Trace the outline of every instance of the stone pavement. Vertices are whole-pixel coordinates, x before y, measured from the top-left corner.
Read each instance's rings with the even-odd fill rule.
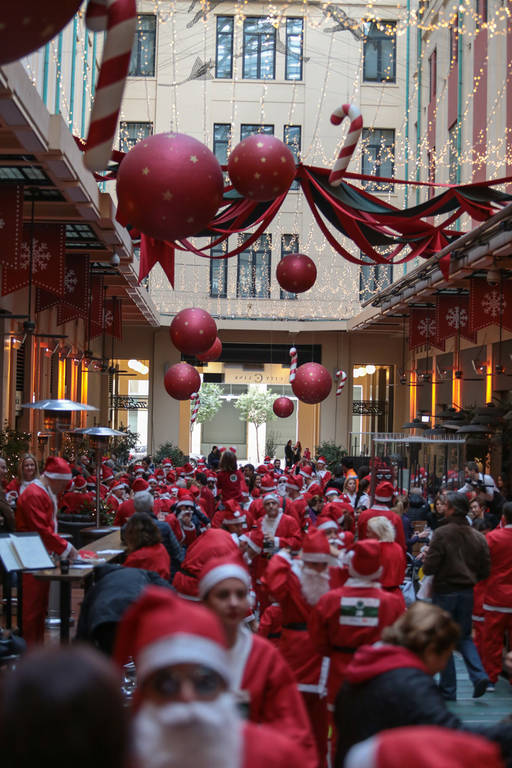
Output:
[[[472,699],[473,686],[469,679],[462,657],[457,652],[455,656],[457,679],[457,702],[449,702],[448,706],[466,725],[471,726],[479,724],[494,724],[512,714],[512,686],[505,678],[499,677],[494,693],[487,693],[478,699]]]

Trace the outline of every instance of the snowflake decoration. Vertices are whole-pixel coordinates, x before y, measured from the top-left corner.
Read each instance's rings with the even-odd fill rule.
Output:
[[[64,286],[66,293],[73,293],[75,290],[78,283],[78,279],[75,270],[71,268],[67,270],[64,280]]]
[[[424,318],[419,321],[417,327],[418,331],[421,336],[430,337],[430,338],[435,337],[436,329],[436,323],[434,319],[428,318]]]
[[[465,308],[458,306],[454,306],[447,311],[446,316],[446,320],[449,326],[455,329],[458,329],[466,327],[468,322],[468,314]]]
[[[113,324],[113,312],[110,310],[108,310],[104,312],[104,327],[106,328],[110,328]]]
[[[51,256],[47,244],[34,238],[33,243],[33,272],[43,271],[47,269]],[[20,265],[22,269],[28,269],[30,262],[30,244],[27,242],[23,242],[21,247],[20,260]]]
[[[496,289],[492,289],[483,296],[481,304],[484,313],[491,316],[491,318],[495,319],[499,317],[502,310],[504,310],[506,306],[506,301],[500,297],[500,291]]]

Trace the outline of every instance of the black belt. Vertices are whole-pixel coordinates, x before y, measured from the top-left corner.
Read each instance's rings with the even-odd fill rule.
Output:
[[[186,576],[187,576],[196,580],[197,580],[197,576],[186,569],[182,567],[180,567],[179,570],[179,572]]]
[[[358,649],[353,647],[343,646],[333,646],[333,651],[344,653],[351,654],[355,653]]]
[[[294,622],[296,623],[291,623],[284,625],[283,624],[283,629],[286,629],[298,631],[307,631],[308,627],[307,628],[307,623],[303,622]]]
[[[269,640],[270,639],[277,639],[281,637],[281,632],[277,632],[275,633],[271,633],[267,636]]]

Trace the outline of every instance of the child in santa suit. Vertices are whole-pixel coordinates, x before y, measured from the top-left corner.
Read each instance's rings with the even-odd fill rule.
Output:
[[[234,499],[238,501],[242,501],[242,492],[248,490],[243,472],[237,468],[236,454],[229,450],[225,450],[222,454],[217,475],[217,487],[222,503],[230,499]]]

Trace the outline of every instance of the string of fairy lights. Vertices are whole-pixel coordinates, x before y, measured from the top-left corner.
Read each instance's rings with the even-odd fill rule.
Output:
[[[468,0],[418,3],[408,12],[404,0],[391,4],[375,0],[357,6],[308,0],[302,2],[197,0],[178,4],[165,0],[140,0],[138,34],[139,56],[147,76],[130,79],[120,119],[119,146],[127,149],[150,132],[172,130],[190,132],[190,99],[194,99],[194,135],[213,148],[213,126],[217,119],[215,65],[216,18],[219,14],[234,17],[233,78],[222,81],[222,121],[231,126],[227,153],[238,142],[241,121],[273,126],[280,139],[284,125],[302,125],[301,160],[310,165],[332,166],[343,134],[329,129],[329,112],[345,100],[361,104],[366,129],[351,162],[350,170],[361,171],[364,156],[367,168],[390,167],[397,178],[403,178],[407,161],[410,179],[429,180],[434,166],[437,181],[453,181],[453,170],[459,167],[461,181],[471,181],[473,168],[485,167],[486,179],[503,177],[512,159],[503,105],[512,65],[503,55],[512,14],[507,3]],[[173,312],[190,302],[190,295],[202,295],[212,311],[224,316],[286,317],[291,313],[310,318],[349,317],[359,310],[360,303],[389,284],[389,270],[368,265],[361,269],[344,261],[324,240],[300,191],[291,193],[271,226],[273,262],[269,280],[266,270],[258,277],[261,295],[272,298],[246,298],[249,288],[240,277],[236,257],[228,261],[227,298],[209,297],[210,260],[176,252],[176,292],[172,292],[162,271],[155,267],[148,284],[161,310]],[[428,141],[429,56],[435,44],[440,52],[433,113],[443,115],[446,108],[449,66],[457,66],[450,37],[461,36],[464,67],[462,97],[458,112],[461,134],[457,143],[454,131],[431,152]],[[244,21],[253,16],[263,17],[276,31],[276,80],[249,81],[253,104],[249,121],[244,95],[248,82],[242,78]],[[313,289],[293,303],[283,301],[273,273],[280,256],[283,235],[297,234],[300,250],[312,256],[319,266],[318,279]],[[364,78],[364,40],[372,23],[378,32],[396,37],[395,72],[383,71],[382,82],[371,82],[371,96]],[[286,20],[289,16],[304,18],[303,80],[281,81]],[[99,64],[101,41],[93,62],[90,33],[85,32],[82,7],[79,20],[76,52],[77,70],[85,80],[86,99],[89,103],[93,90],[92,76]],[[498,71],[489,90],[487,115],[477,143],[489,137],[484,151],[474,146],[472,120],[475,95],[491,65]],[[64,118],[69,119],[70,109],[68,68],[63,63],[61,75],[57,39],[50,42],[51,78]],[[473,72],[472,64],[474,40],[482,30],[488,37],[488,56]],[[400,209],[404,203],[404,186],[384,187],[376,193]],[[41,53],[23,60],[34,85],[41,89]],[[286,105],[275,105],[273,85],[276,81],[286,86]],[[392,128],[395,141],[376,140],[377,131]],[[140,20],[151,15],[155,18],[154,31],[145,31]],[[416,49],[418,29],[423,40],[419,72]],[[156,108],[154,79],[166,108]],[[412,53],[408,68],[405,61],[405,35]],[[73,133],[80,134],[80,118],[73,114]],[[406,110],[404,91],[409,70],[409,104]],[[354,253],[354,246],[344,237],[341,244]],[[417,192],[415,186],[409,189],[409,206]],[[418,201],[426,199],[427,190],[420,189]],[[471,222],[465,216],[460,225],[463,230]],[[239,245],[233,235],[228,247]],[[402,267],[395,267],[395,276],[402,273]],[[305,91],[310,104],[304,105]]]

